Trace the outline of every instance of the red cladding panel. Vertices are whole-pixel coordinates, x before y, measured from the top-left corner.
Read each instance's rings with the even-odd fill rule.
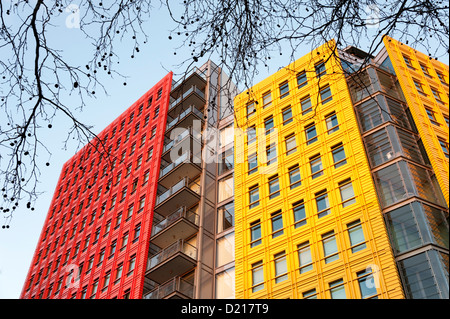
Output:
[[[172,72],[170,72],[112,123],[87,145],[73,156],[63,167],[49,211],[20,298],[142,298],[142,293],[147,260],[161,156],[172,81]]]

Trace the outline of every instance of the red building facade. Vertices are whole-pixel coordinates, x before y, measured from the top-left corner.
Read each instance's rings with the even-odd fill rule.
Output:
[[[170,72],[105,129],[99,135],[64,164],[48,214],[21,294],[21,298],[107,298],[142,298],[155,200],[172,82],[172,72]]]

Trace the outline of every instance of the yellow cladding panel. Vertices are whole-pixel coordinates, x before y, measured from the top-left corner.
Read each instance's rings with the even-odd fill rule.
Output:
[[[433,59],[392,38],[385,36],[384,43],[410,110],[440,186],[447,204],[449,206],[449,67],[439,61]]]
[[[339,293],[344,289],[347,298],[361,298],[361,287],[375,287],[378,298],[405,298],[399,278],[382,216],[346,82],[342,73],[338,57],[331,54],[335,45],[334,41],[330,41],[239,95],[235,99],[236,120],[235,128],[242,133],[235,136],[235,234],[236,298],[304,298],[304,294],[315,290],[319,298],[330,298],[332,291]],[[365,270],[372,271],[376,284],[362,277]],[[257,166],[251,165],[251,157],[257,153]],[[257,135],[247,134],[253,125],[256,129]],[[270,153],[275,148],[276,156]],[[322,60],[324,67],[318,67]],[[344,286],[338,286],[341,279]],[[309,96],[311,105],[306,103]]]

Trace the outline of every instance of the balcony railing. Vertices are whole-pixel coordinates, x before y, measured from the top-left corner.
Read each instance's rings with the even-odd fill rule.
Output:
[[[181,218],[184,218],[189,221],[196,225],[198,225],[199,217],[196,213],[190,210],[187,210],[186,207],[180,207],[180,208],[163,220],[157,224],[153,225],[151,235],[152,237],[170,226]]]
[[[164,176],[180,165],[184,163],[194,163],[199,164],[201,163],[201,159],[195,156],[190,152],[185,152],[184,154],[179,157],[173,162],[161,170],[159,176],[160,178]]]
[[[165,192],[157,197],[155,205],[156,206],[164,201],[172,195],[184,187],[188,187],[189,188],[193,191],[198,194],[200,193],[200,186],[198,183],[194,182],[190,182],[189,178],[184,178],[169,189]]]
[[[171,101],[169,106],[169,110],[167,111],[170,111],[185,98],[191,94],[193,92],[197,94],[203,99],[205,99],[205,95],[204,92],[203,92],[195,86],[193,85],[192,87],[185,92],[179,97],[178,98]]]
[[[182,133],[177,136],[171,141],[163,147],[163,153],[167,152],[170,149],[175,145],[181,141],[186,137],[189,135],[191,135],[194,137],[199,136],[201,133],[198,132],[193,129],[193,127],[188,127],[190,128],[186,128]]]
[[[197,260],[197,248],[194,246],[188,243],[183,240],[178,240],[178,241],[169,246],[165,248],[155,255],[149,259],[147,266],[147,270],[150,270],[155,267],[163,263],[171,257],[177,254],[177,253],[181,253],[193,259],[193,260]]]
[[[199,76],[205,81],[207,81],[206,70],[202,71],[196,67],[195,67],[184,76],[177,81],[173,81],[172,84],[172,90],[174,89],[193,74],[195,73]]]
[[[171,280],[157,287],[144,296],[144,299],[163,299],[168,296],[174,294],[179,293],[184,296],[188,298],[193,298],[194,294],[194,285],[185,280],[180,277],[176,277]]]
[[[193,113],[197,115],[200,119],[203,119],[203,113],[198,110],[195,106],[191,105],[191,106],[180,114],[175,118],[168,123],[166,127],[166,131],[170,130],[170,129],[192,112]]]

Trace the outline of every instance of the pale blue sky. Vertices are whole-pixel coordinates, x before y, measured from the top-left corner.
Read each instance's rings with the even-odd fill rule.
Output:
[[[130,50],[126,47],[120,47],[121,58],[118,70],[129,77],[125,87],[121,78],[108,79],[104,82],[110,96],[106,96],[97,90],[97,99],[86,100],[87,105],[82,113],[77,115],[81,121],[94,126],[94,132],[98,133],[116,118],[158,81],[170,70],[185,58],[189,56],[190,52],[178,50],[177,55],[173,55],[174,49],[177,45],[176,38],[172,41],[168,40],[169,30],[173,25],[164,8],[158,12],[153,12],[153,15],[145,25],[149,39],[149,43],[141,47],[134,59],[130,59]],[[40,196],[33,212],[22,207],[16,211],[9,230],[0,229],[0,298],[18,298],[20,294],[52,197],[63,163],[73,156],[76,150],[74,144],[67,150],[62,150],[63,142],[66,135],[68,122],[61,117],[53,122],[53,129],[44,131],[44,142],[51,147],[52,154],[50,167],[42,166],[40,182],[37,190],[46,192]],[[64,14],[61,19],[55,22],[55,27],[52,35],[53,39],[58,39],[58,44],[70,58],[76,58],[87,53],[79,29],[68,29],[65,25]],[[270,70],[261,69],[259,76],[255,79],[256,83],[290,62],[287,54],[270,59]],[[306,46],[296,53],[294,58],[299,58],[311,50],[310,46]],[[205,61],[200,59],[198,66],[202,65]],[[39,159],[43,162],[47,161],[47,157]]]

